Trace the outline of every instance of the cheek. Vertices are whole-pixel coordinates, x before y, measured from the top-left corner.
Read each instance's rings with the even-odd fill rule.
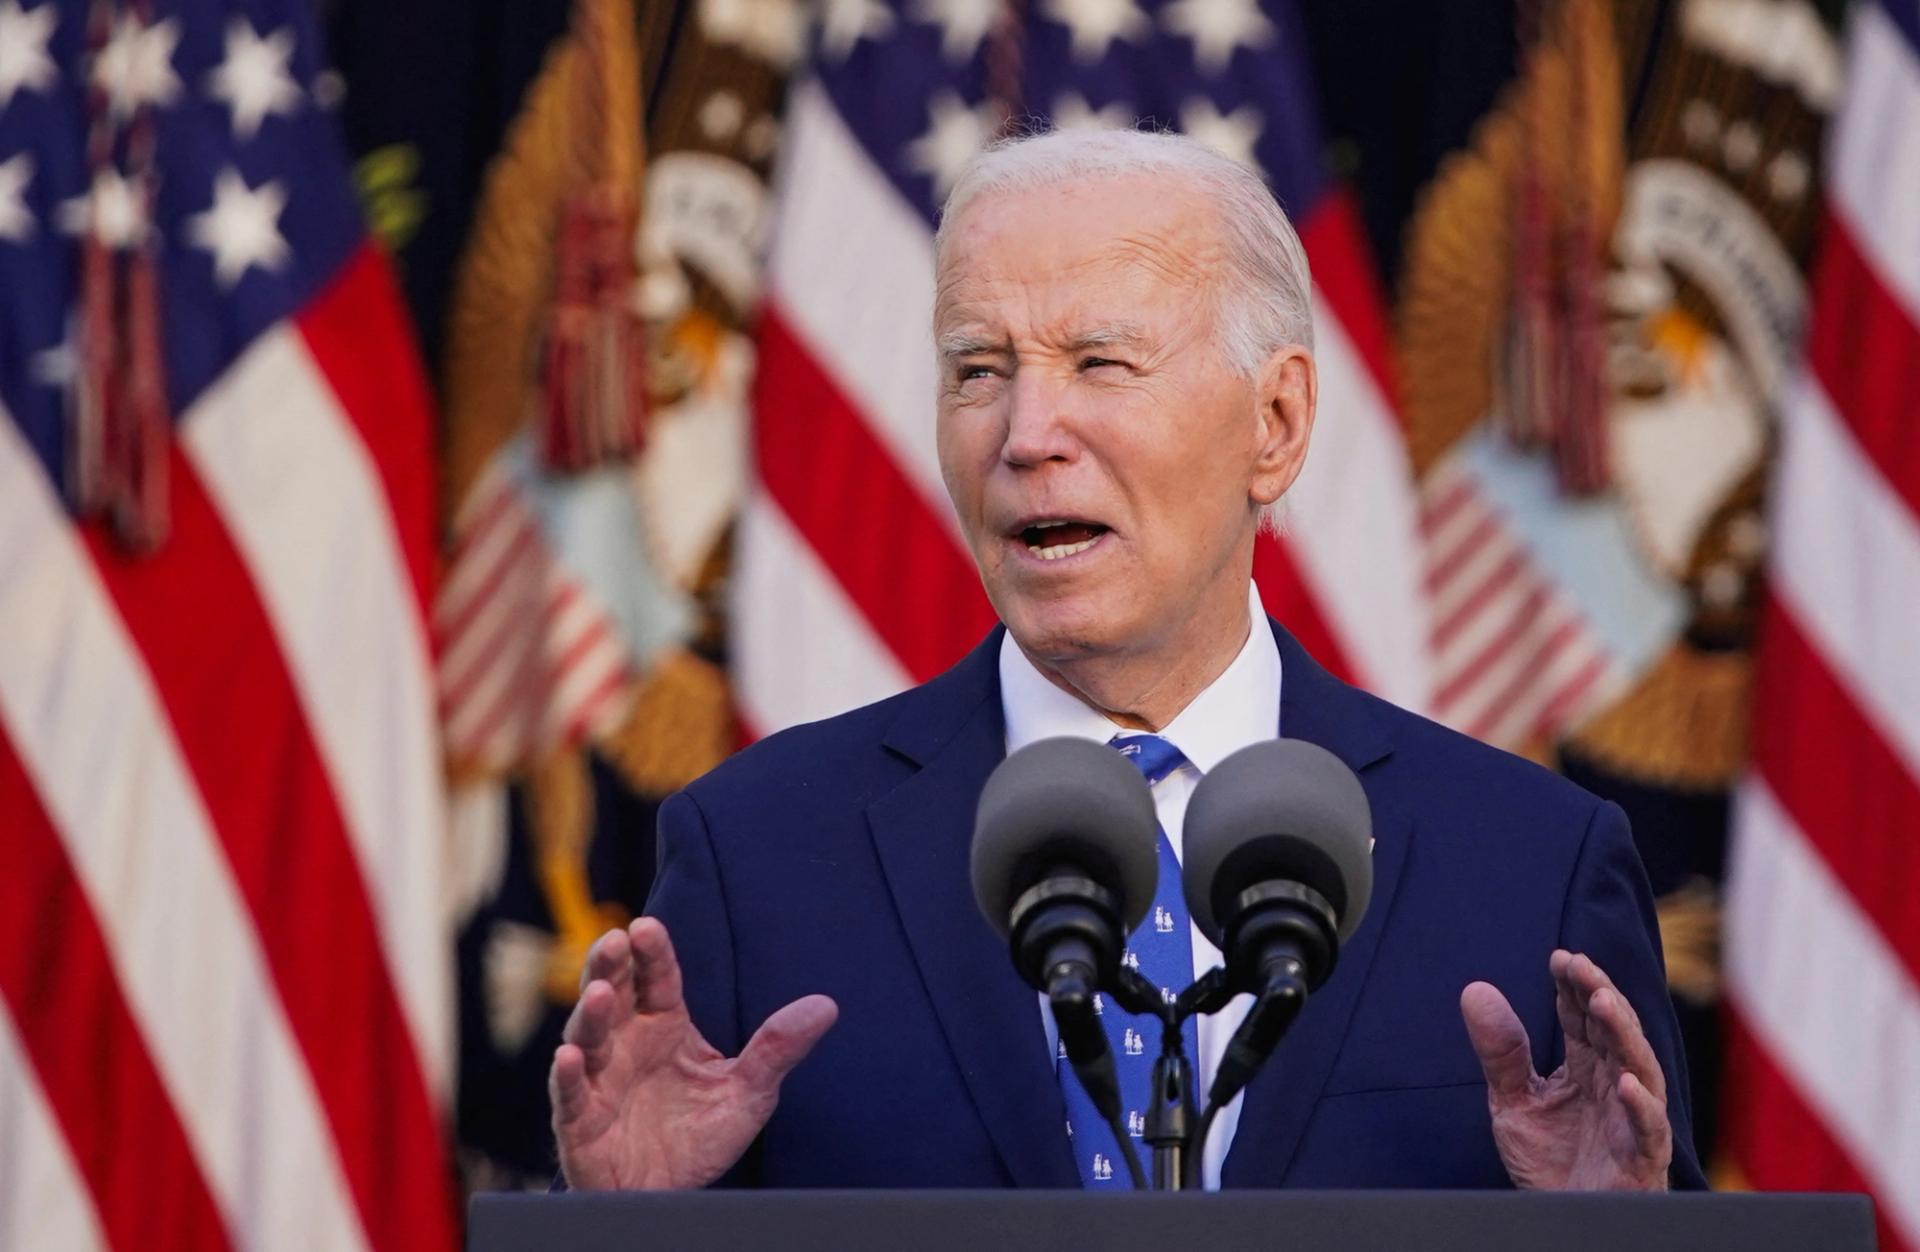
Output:
[[[1133,449],[1145,510],[1163,539],[1162,555],[1179,561],[1233,539],[1244,522],[1250,477],[1251,422],[1243,423],[1236,411],[1230,424],[1224,415],[1195,430],[1197,424],[1172,424],[1160,431],[1160,438],[1152,445]]]
[[[989,425],[979,414],[964,410],[951,412],[942,411],[937,420],[936,433],[936,450],[943,481],[962,521],[970,524],[977,513],[987,469],[996,454]]]

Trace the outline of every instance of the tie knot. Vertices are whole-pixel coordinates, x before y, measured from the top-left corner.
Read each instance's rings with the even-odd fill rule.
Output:
[[[1108,744],[1132,762],[1152,786],[1169,775],[1186,761],[1184,754],[1169,741],[1156,735],[1116,735]]]

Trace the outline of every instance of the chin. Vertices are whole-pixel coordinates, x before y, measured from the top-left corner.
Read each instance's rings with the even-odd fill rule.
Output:
[[[1040,597],[1013,595],[1001,603],[1001,618],[1022,648],[1031,656],[1047,661],[1066,662],[1118,651],[1133,634],[1130,618],[1115,602],[1119,597],[1098,592]]]

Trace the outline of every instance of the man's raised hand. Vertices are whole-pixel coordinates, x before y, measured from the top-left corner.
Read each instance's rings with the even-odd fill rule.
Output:
[[[837,1006],[827,996],[805,996],[769,1016],[735,1060],[722,1056],[696,1030],[686,1010],[678,962],[663,924],[641,917],[626,929],[601,935],[587,954],[581,997],[566,1025],[550,1071],[549,1090],[561,1169],[573,1189],[656,1189],[701,1187],[717,1179],[741,1157],[774,1112],[782,1080],[806,1056],[837,1018]]]
[[[1462,991],[1461,1006],[1469,1035],[1486,1075],[1495,1144],[1511,1178],[1518,1187],[1584,1190],[1657,1190],[1666,1188],[1673,1151],[1664,1074],[1632,1006],[1591,958],[1556,949],[1548,966],[1556,985],[1556,1010],[1566,1042],[1566,1061],[1550,1075],[1542,1076],[1533,1071],[1528,1033],[1503,994],[1489,984],[1477,981]]]

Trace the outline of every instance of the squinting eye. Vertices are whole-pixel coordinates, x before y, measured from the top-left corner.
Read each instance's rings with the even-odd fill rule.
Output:
[[[1106,366],[1117,366],[1124,363],[1112,359],[1096,357],[1085,357],[1080,363],[1081,369],[1091,369]]]
[[[991,377],[995,373],[991,367],[978,365],[961,366],[958,373],[959,380],[963,382],[979,378]]]

